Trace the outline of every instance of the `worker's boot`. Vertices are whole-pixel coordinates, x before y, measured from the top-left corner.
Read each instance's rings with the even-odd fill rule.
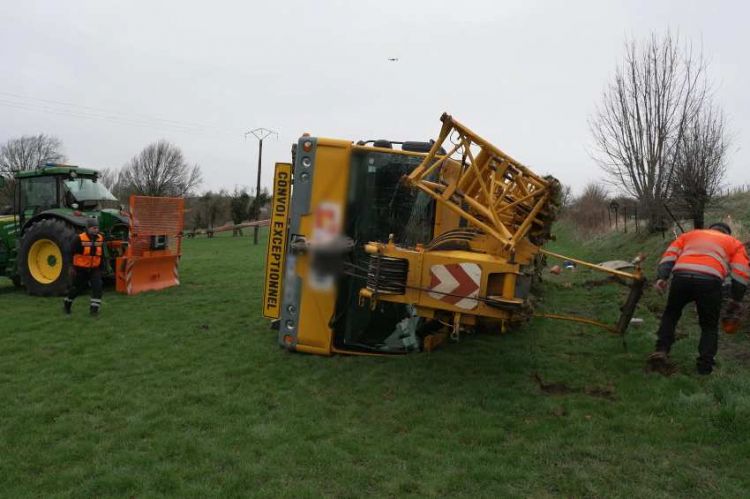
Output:
[[[714,361],[705,361],[699,357],[696,362],[696,368],[699,375],[710,375],[713,370]]]
[[[90,303],[90,315],[93,317],[97,317],[99,313],[99,309],[101,304],[101,300],[99,299],[92,299]]]
[[[72,311],[72,307],[73,301],[68,298],[66,298],[65,297],[63,305],[65,315],[70,315]]]
[[[676,366],[670,360],[667,352],[657,350],[648,356],[646,364],[646,370],[650,372],[657,372],[666,376],[676,373]]]

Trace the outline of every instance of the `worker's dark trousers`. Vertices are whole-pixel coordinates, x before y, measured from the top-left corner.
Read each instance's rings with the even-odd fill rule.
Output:
[[[103,291],[102,277],[100,267],[89,269],[87,268],[75,267],[75,276],[68,293],[66,300],[71,302],[80,294],[85,291],[89,283],[91,287],[91,307],[98,310],[101,305],[101,300]]]
[[[656,347],[658,351],[669,352],[671,347],[675,340],[675,328],[681,316],[683,308],[690,302],[695,302],[701,329],[701,335],[699,345],[699,356],[697,360],[698,370],[711,371],[718,346],[718,328],[722,297],[722,282],[717,279],[681,275],[675,274],[670,289],[666,307],[662,316]]]

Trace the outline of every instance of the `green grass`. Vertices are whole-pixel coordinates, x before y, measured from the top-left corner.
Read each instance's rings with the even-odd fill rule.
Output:
[[[3,496],[79,497],[330,496],[623,496],[745,496],[750,485],[747,467],[750,450],[750,381],[747,360],[749,337],[721,337],[720,368],[711,378],[699,378],[692,370],[699,335],[693,319],[686,315],[674,355],[682,372],[669,378],[643,373],[643,360],[652,348],[660,298],[649,293],[639,313],[647,324],[630,332],[626,351],[619,338],[586,326],[538,319],[507,335],[474,336],[432,353],[390,358],[336,356],[328,358],[289,353],[277,347],[275,335],[259,315],[264,246],[253,247],[248,237],[186,240],[180,288],[130,297],[107,292],[101,318],[89,319],[84,298],[76,302],[73,318],[63,318],[60,299],[32,298],[12,290],[4,279],[0,292],[0,486]],[[596,275],[583,272],[546,277],[539,307],[548,312],[568,312],[614,319],[622,288],[584,285]],[[661,248],[661,239],[601,238],[579,243],[563,225],[555,249],[596,259],[629,257],[639,246]],[[546,383],[564,384],[555,395],[540,389],[535,373]]]

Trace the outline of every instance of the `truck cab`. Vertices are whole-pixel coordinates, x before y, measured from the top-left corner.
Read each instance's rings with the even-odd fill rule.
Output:
[[[431,142],[402,142],[386,140],[363,140],[356,143],[336,139],[303,136],[294,147],[292,164],[277,164],[273,190],[271,233],[269,237],[264,298],[264,316],[279,320],[279,344],[290,350],[325,355],[337,353],[370,354],[402,354],[417,348],[416,329],[421,325],[412,308],[405,304],[384,303],[376,309],[356,306],[360,290],[365,286],[368,260],[362,244],[371,240],[385,241],[392,237],[407,245],[430,240],[437,234],[458,224],[458,218],[445,210],[440,210],[428,196],[401,184],[399,180],[419,165],[432,146]],[[347,271],[335,278],[315,269],[325,255],[315,254],[315,246],[334,244],[337,239],[357,242],[345,256]]]

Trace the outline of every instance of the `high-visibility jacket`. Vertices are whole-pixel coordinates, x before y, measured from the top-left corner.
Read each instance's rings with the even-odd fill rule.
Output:
[[[680,235],[676,240],[672,242],[663,255],[660,264],[660,268],[671,268],[672,273],[689,273],[706,275],[723,280],[729,276],[742,285],[747,286],[750,275],[749,261],[745,246],[738,240],[730,235],[714,230],[694,230]]]
[[[102,259],[104,239],[103,234],[97,234],[95,240],[92,241],[87,232],[83,232],[78,235],[80,242],[80,252],[76,251],[73,256],[73,264],[75,267],[90,268],[97,268],[101,265]]]

